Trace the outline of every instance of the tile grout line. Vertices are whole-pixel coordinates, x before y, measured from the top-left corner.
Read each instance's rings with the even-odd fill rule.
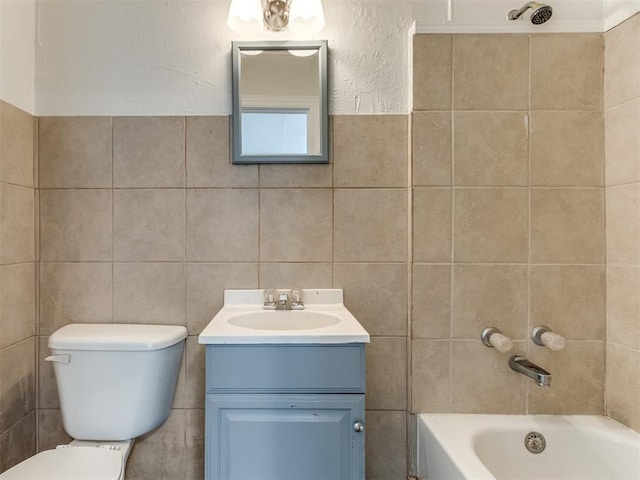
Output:
[[[184,207],[183,230],[183,278],[184,282],[183,286],[184,290],[184,325],[188,332],[187,312],[188,308],[187,293],[187,214],[188,216],[187,201],[188,171],[187,166],[187,143],[188,139],[187,124],[187,117],[183,116],[183,160],[184,178],[183,203]],[[185,359],[185,385],[186,383],[186,357]],[[185,352],[186,350],[186,343],[185,345]]]
[[[449,118],[451,134],[450,143],[450,189],[450,228],[449,287],[449,360],[448,364],[449,370],[449,387],[448,412],[453,412],[453,358],[454,358],[452,341],[453,335],[454,301],[454,273],[455,251],[455,189],[454,187],[455,181],[455,112],[454,108],[455,96],[455,35],[451,35],[451,48],[450,52],[451,64],[451,85],[450,108]]]
[[[531,329],[531,311],[532,307],[531,300],[531,291],[532,227],[531,215],[532,203],[532,159],[531,128],[532,120],[531,116],[532,98],[532,84],[531,80],[532,74],[532,40],[531,35],[528,35],[528,100],[527,123],[527,144],[528,154],[527,158],[528,164],[527,181],[528,185],[527,192],[527,269],[527,328],[525,334],[525,351],[528,358],[530,353],[529,348],[528,333]],[[522,379],[523,399],[523,405],[524,413],[528,414],[530,410],[529,399],[529,384]]]
[[[114,249],[114,190],[115,192],[114,183],[114,117],[110,117],[111,143],[111,222],[112,220],[111,227],[111,323],[115,323],[115,272]]]

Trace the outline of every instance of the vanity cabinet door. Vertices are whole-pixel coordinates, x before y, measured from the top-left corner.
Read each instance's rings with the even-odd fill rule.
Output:
[[[364,394],[319,395],[271,394],[208,394],[206,400],[206,480],[237,480],[243,479],[270,480],[351,480],[364,479],[364,431],[355,424],[364,423]]]

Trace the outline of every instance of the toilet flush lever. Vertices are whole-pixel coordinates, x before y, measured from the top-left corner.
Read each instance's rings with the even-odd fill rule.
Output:
[[[59,363],[65,364],[69,364],[71,355],[69,354],[63,354],[59,355],[55,355],[49,356],[45,358],[45,361]]]

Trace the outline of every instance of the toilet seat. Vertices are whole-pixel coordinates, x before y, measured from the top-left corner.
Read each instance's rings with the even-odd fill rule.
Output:
[[[68,447],[44,451],[22,462],[0,475],[0,480],[119,480],[121,475],[123,460],[121,451],[92,447]]]

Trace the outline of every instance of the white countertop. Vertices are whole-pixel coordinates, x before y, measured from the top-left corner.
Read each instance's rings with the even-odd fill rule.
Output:
[[[307,289],[303,290],[305,309],[301,311],[276,311],[281,316],[291,314],[303,319],[305,313],[328,315],[340,319],[335,324],[317,328],[302,328],[293,330],[250,328],[236,326],[229,322],[235,317],[248,314],[257,315],[261,312],[265,312],[265,321],[269,321],[269,315],[273,315],[274,311],[263,310],[264,290],[225,290],[223,307],[208,324],[199,336],[199,344],[325,344],[370,343],[369,334],[343,304],[343,293],[341,289]]]

